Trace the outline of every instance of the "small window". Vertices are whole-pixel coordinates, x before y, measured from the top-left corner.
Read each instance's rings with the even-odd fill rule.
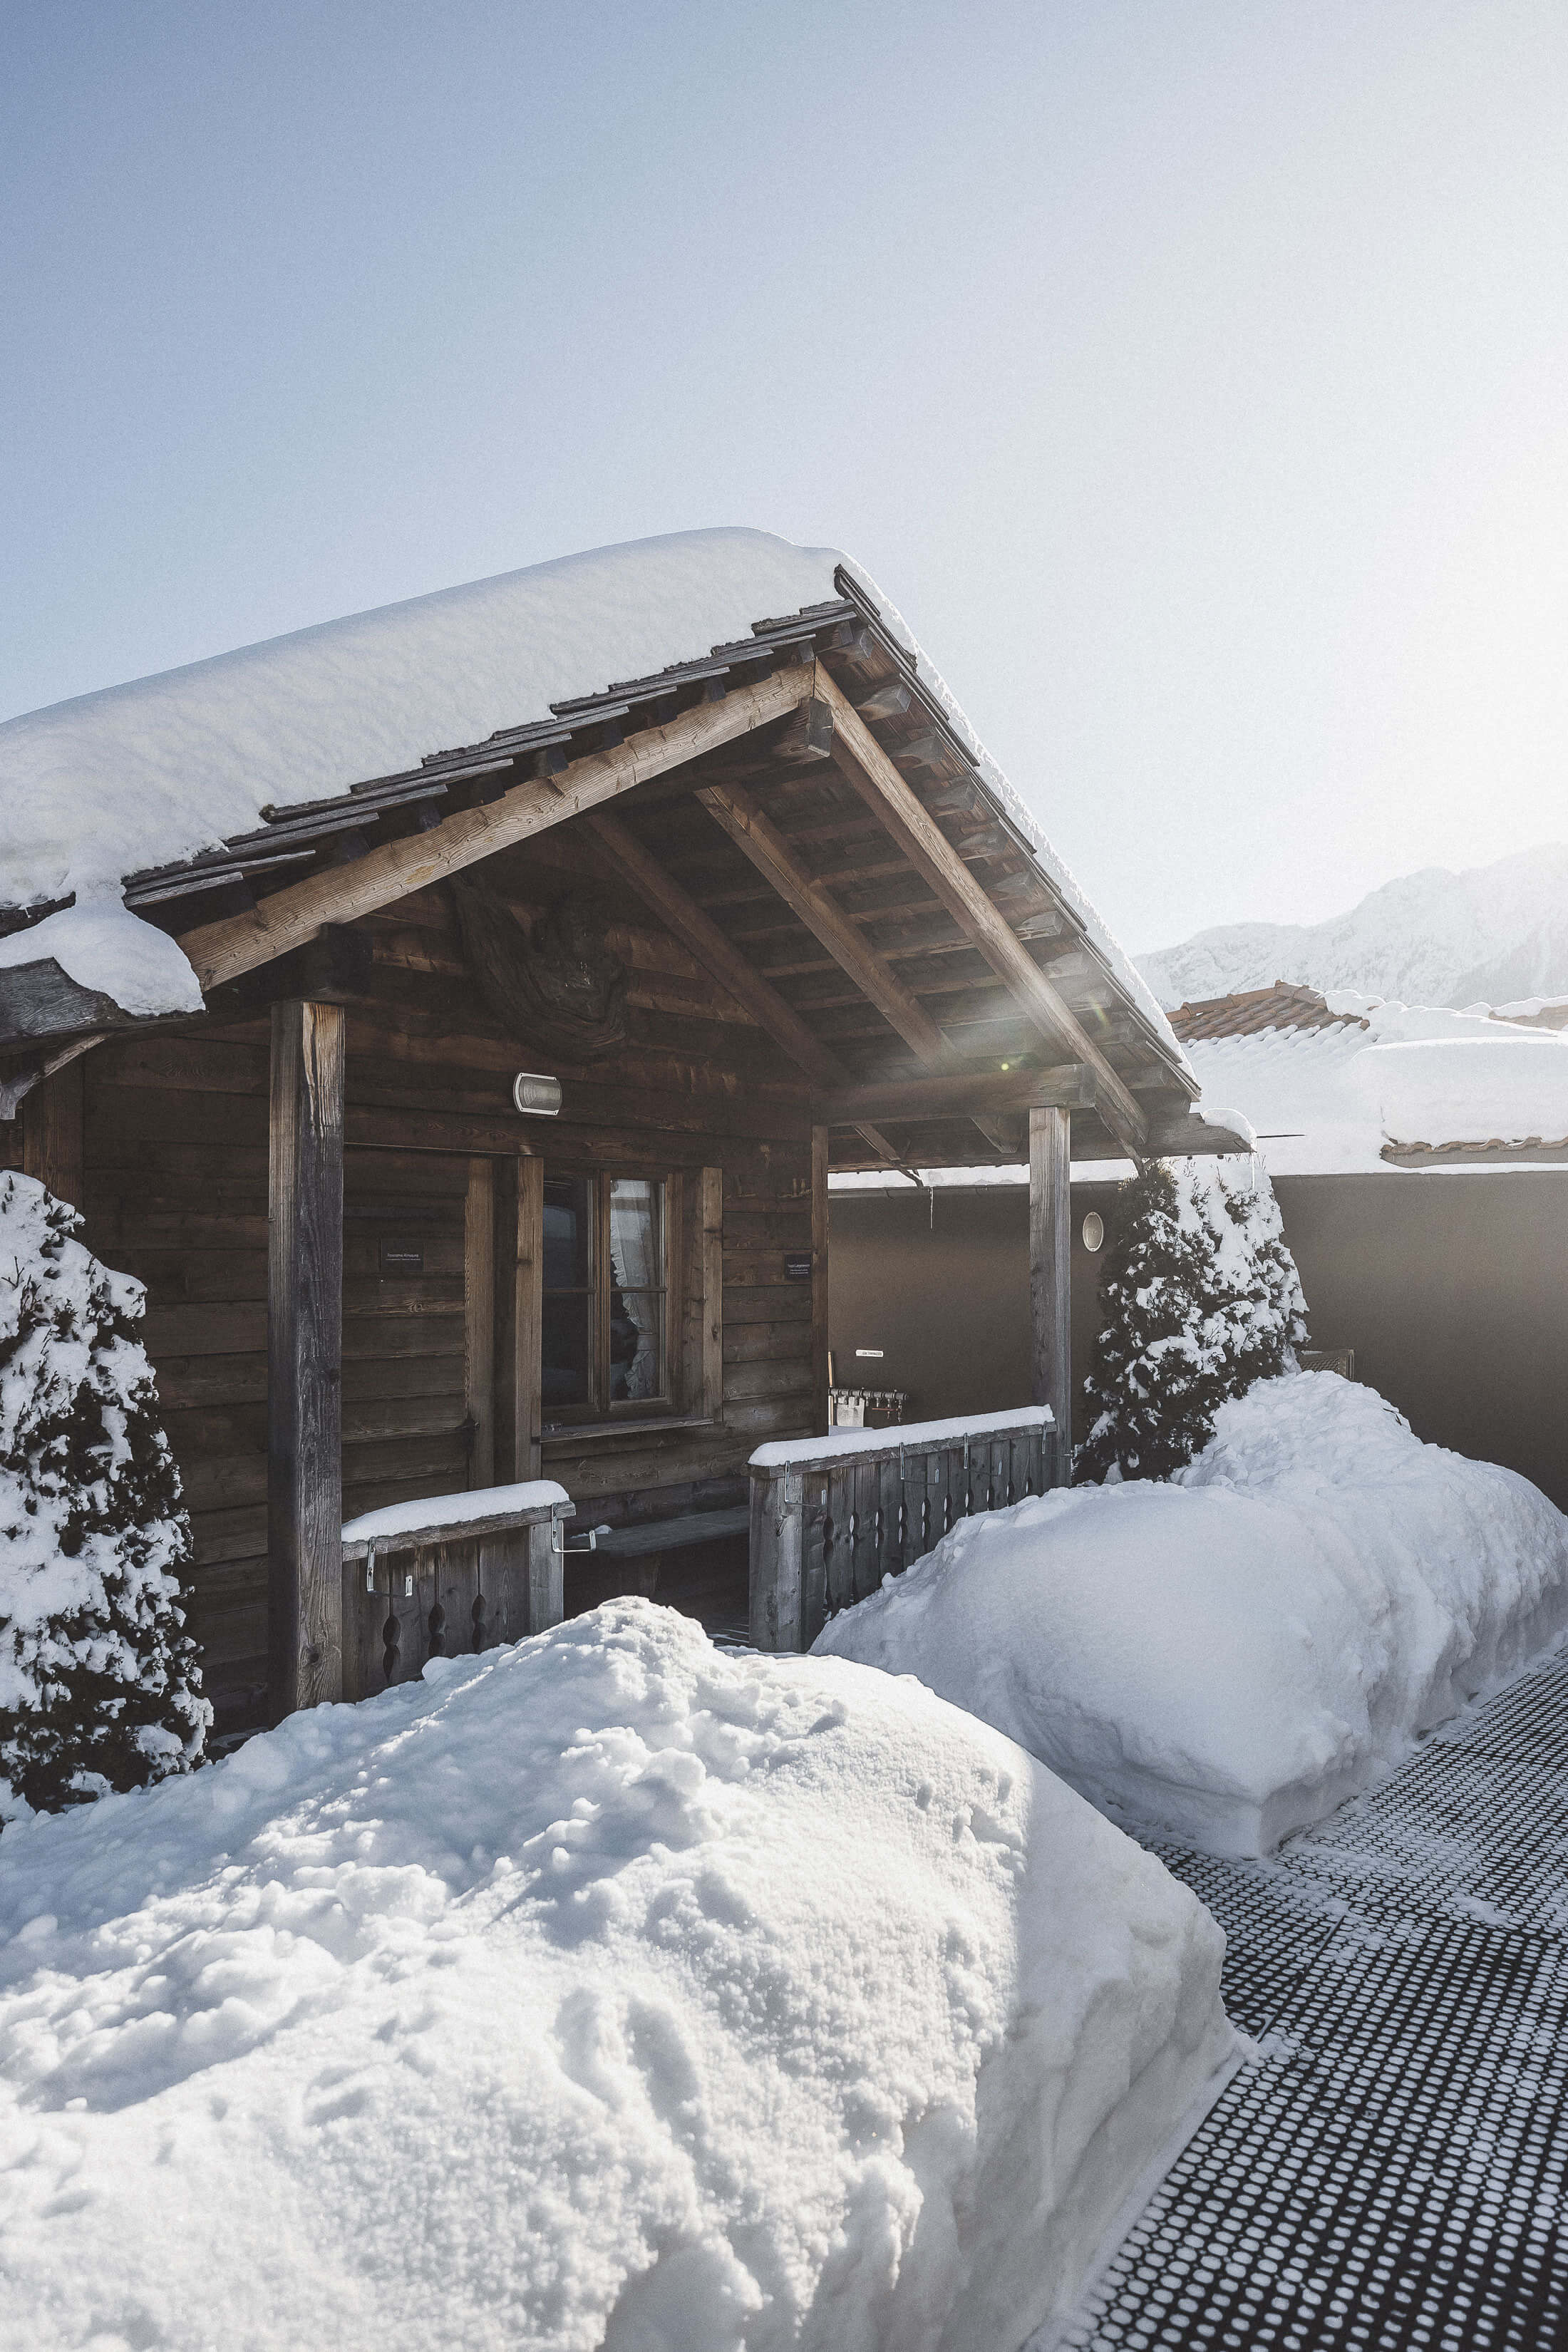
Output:
[[[544,1181],[542,1379],[543,1413],[548,1423],[668,1402],[670,1392],[667,1336],[668,1247],[665,1181],[656,1178],[547,1175]]]

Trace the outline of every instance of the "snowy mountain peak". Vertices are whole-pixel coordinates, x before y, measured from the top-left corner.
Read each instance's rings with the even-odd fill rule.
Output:
[[[1368,895],[1351,911],[1313,926],[1241,922],[1209,929],[1175,946],[1140,957],[1136,962],[1163,1008],[1287,981],[1435,1007],[1504,1003],[1534,996],[1568,995],[1568,845],[1555,843],[1515,854],[1485,867],[1457,872],[1435,866],[1396,879]]]

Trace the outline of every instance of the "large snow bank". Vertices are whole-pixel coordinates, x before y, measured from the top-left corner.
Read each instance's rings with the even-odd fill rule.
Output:
[[[1008,783],[897,610],[861,570],[837,550],[800,547],[754,529],[717,529],[678,533],[574,555],[325,624],[138,681],[88,695],[0,723],[0,791],[8,816],[0,867],[0,905],[26,905],[76,892],[82,900],[114,891],[128,873],[189,856],[259,824],[263,810],[342,793],[357,782],[416,768],[424,758],[549,718],[551,704],[588,696],[750,636],[753,625],[839,598],[838,571],[854,579],[943,708],[986,782],[1172,1055],[1181,1055],[1155,999]],[[154,1011],[187,1010],[176,989]]]
[[[192,1780],[5,1833],[0,1880],[0,2148],[9,2218],[0,2241],[0,2342],[8,2347],[280,2347],[646,2352],[1013,2347],[1072,2297],[1100,2233],[1150,2155],[1235,2048],[1216,1992],[1220,1933],[1190,1893],[1005,1738],[919,1687],[835,1661],[721,1655],[689,1621],[631,1600],[364,1703],[303,1713]]]
[[[1568,1625],[1568,1520],[1521,1476],[1418,1442],[1397,1412],[1371,1391],[1327,1373],[1296,1374],[1261,1383],[1219,1410],[1214,1440],[1175,1481],[1072,1489],[961,1522],[923,1562],[826,1626],[816,1648],[908,1674],[1005,1730],[1113,1816],[1166,1830],[1219,1854],[1262,1853],[1392,1767],[1423,1730],[1513,1670]]]

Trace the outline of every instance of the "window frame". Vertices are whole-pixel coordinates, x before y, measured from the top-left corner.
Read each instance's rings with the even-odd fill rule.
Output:
[[[580,1428],[668,1418],[680,1410],[681,1368],[672,1315],[679,1290],[679,1180],[677,1171],[647,1166],[615,1168],[565,1164],[546,1159],[543,1178],[546,1189],[553,1180],[587,1184],[587,1289],[589,1307],[588,1399],[547,1410],[543,1402],[543,1317],[541,1320],[541,1436],[546,1441]],[[610,1240],[611,1190],[615,1181],[645,1181],[658,1188],[662,1283],[644,1286],[660,1297],[660,1385],[653,1396],[618,1400],[611,1397],[611,1327],[615,1284]],[[580,1297],[580,1286],[552,1290],[542,1285],[542,1304],[555,1297]]]

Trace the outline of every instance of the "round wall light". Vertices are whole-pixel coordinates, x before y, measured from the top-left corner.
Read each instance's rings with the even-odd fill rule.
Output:
[[[517,1111],[521,1115],[552,1118],[559,1116],[562,1106],[562,1088],[560,1080],[552,1076],[532,1073],[520,1073],[513,1078],[512,1099]]]
[[[1086,1249],[1091,1253],[1100,1251],[1104,1239],[1104,1228],[1103,1220],[1098,1213],[1091,1211],[1084,1218],[1082,1227],[1082,1238]]]

